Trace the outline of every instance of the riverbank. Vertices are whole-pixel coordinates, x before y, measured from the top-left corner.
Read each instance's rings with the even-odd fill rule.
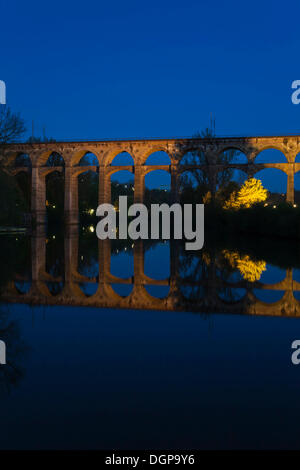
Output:
[[[277,206],[269,206],[257,205],[247,209],[231,210],[226,210],[219,208],[215,208],[205,207],[205,224],[208,229],[212,230],[216,230],[224,236],[230,234],[234,234],[247,235],[247,237],[256,236],[268,237],[272,239],[298,240],[300,237],[300,208],[284,203]]]

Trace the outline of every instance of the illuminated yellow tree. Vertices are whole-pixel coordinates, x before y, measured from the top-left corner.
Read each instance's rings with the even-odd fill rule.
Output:
[[[235,269],[237,268],[240,272],[244,279],[250,282],[254,282],[259,280],[261,276],[263,271],[266,271],[266,262],[262,260],[258,260],[256,261],[252,259],[247,255],[241,255],[237,252],[232,252],[227,250],[223,250],[223,255],[228,261],[231,267]]]
[[[268,191],[263,187],[261,180],[252,178],[245,181],[245,182],[238,191],[234,191],[231,195],[229,199],[225,202],[224,207],[226,209],[238,209],[242,207],[249,208],[255,203],[262,202],[266,200],[268,195]]]

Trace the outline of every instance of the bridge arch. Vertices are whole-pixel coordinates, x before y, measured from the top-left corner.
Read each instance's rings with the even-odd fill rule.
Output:
[[[116,296],[118,296],[119,300],[125,299],[130,297],[132,293],[133,289],[133,285],[131,284],[116,283],[118,282],[114,283],[110,283],[112,284],[110,286]]]
[[[45,183],[46,205],[46,211],[48,218],[48,222],[56,222],[57,220],[61,222],[63,220],[64,204],[65,183],[65,179],[64,170],[65,163],[63,159],[59,153],[55,155],[51,154],[48,159],[46,163],[47,171],[43,171],[44,175]]]
[[[289,161],[288,160],[282,149],[270,145],[266,145],[257,152],[254,161],[255,164],[262,163],[286,163]]]
[[[262,303],[263,305],[268,306],[275,306],[280,304],[282,300],[285,295],[285,291],[283,290],[277,290],[275,291],[271,289],[253,289],[253,295],[257,301]]]
[[[275,196],[268,202],[272,203],[273,201],[273,205],[276,205],[287,198],[288,180],[288,176],[285,170],[281,168],[276,168],[275,166],[270,168],[264,168],[257,171],[253,174],[254,178],[261,180],[263,186],[271,193],[279,196]]]
[[[48,157],[45,163],[45,166],[48,167],[65,167],[65,161],[63,157],[60,153],[56,152],[52,152]]]
[[[85,151],[80,153],[82,154],[77,156],[79,157],[75,160],[78,162],[74,165],[72,166],[89,166],[98,167],[99,165],[99,160],[96,154],[90,151]]]
[[[62,156],[60,150],[60,149],[53,147],[55,148],[44,150],[45,151],[40,151],[36,153],[33,153],[32,158],[32,163],[34,167],[42,167],[46,166],[46,164],[49,158],[52,154],[58,154]]]
[[[158,146],[152,146],[146,150],[147,151],[143,153],[139,159],[139,163],[143,165],[147,165],[166,164],[170,164],[172,159],[172,156],[169,150],[166,146],[160,145]],[[168,158],[168,163],[157,163],[154,161],[158,159],[160,155],[165,157],[161,157],[166,161]],[[148,162],[148,161],[151,156],[150,162]],[[151,159],[154,159],[152,164]]]
[[[225,162],[229,163],[246,164],[248,163],[248,159],[246,151],[243,150],[237,146],[229,146],[224,148],[218,153],[218,157],[217,159],[220,163]]]
[[[170,286],[151,285],[147,285],[147,283],[144,287],[147,293],[154,299],[165,299],[169,296],[170,292]]]
[[[123,166],[134,165],[135,163],[135,156],[132,151],[132,149],[127,147],[122,148],[118,147],[108,151],[104,154],[101,160],[101,164],[105,166]],[[118,158],[115,160],[116,156]]]
[[[123,152],[120,152],[115,155],[114,156],[110,162],[110,166],[134,166],[135,162],[133,157],[130,153],[126,151],[121,151]]]
[[[81,222],[85,224],[89,223],[89,216],[93,215],[97,208],[98,204],[99,178],[98,179],[97,167],[90,165],[85,166],[78,166],[76,169],[77,180],[78,208],[78,214]]]
[[[205,169],[197,168],[182,168],[179,172],[179,186],[181,187],[189,185],[191,187],[195,188],[200,185],[201,185],[201,180],[205,178]]]
[[[56,152],[51,152],[46,161],[44,165],[43,172],[45,180],[46,204],[46,210],[48,217],[48,221],[55,222],[55,219],[62,221],[63,220],[64,202],[65,182],[64,173],[65,163],[64,159],[60,153]],[[47,169],[46,171],[45,166]]]
[[[90,154],[94,155],[98,162],[99,164],[100,162],[100,156],[98,152],[92,147],[87,146],[79,150],[73,151],[70,155],[67,151],[66,159],[69,166],[78,166],[83,157],[84,157],[88,154]],[[93,164],[96,166],[96,163]]]
[[[180,154],[178,162],[180,166],[189,165],[202,165],[206,163],[206,155],[205,151],[201,148],[198,149],[194,148],[189,148],[191,149],[186,149]]]
[[[131,167],[123,167],[116,166],[115,168],[111,166],[112,170],[110,172],[110,183],[111,201],[106,202],[112,202],[117,208],[120,195],[121,196],[128,196],[128,204],[132,204],[134,199],[134,191],[135,175],[132,171]]]
[[[162,150],[161,150],[150,153],[146,160],[144,164],[147,165],[151,166],[160,165],[170,165],[171,163],[171,159],[168,153]]]
[[[145,194],[145,202],[150,204],[150,203],[155,201],[156,203],[169,202],[170,193],[171,187],[171,175],[167,170],[163,169],[159,169],[151,168],[146,171],[144,176]]]

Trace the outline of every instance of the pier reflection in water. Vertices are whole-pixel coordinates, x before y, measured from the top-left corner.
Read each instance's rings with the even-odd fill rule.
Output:
[[[263,259],[256,259],[246,253],[242,254],[235,250],[223,249],[215,251],[185,251],[184,245],[177,241],[144,242],[139,241],[97,240],[95,233],[89,233],[89,227],[79,233],[78,227],[73,227],[63,236],[46,234],[42,229],[31,237],[31,260],[27,257],[23,274],[14,273],[6,284],[1,298],[6,302],[51,305],[65,305],[122,308],[193,311],[197,312],[236,313],[278,316],[300,316],[299,294],[300,284],[294,277],[292,267],[282,270],[278,279],[275,267],[267,264]]]
[[[93,231],[81,228],[65,234],[37,232],[30,237],[2,237],[0,283],[2,294],[0,310],[0,338],[6,342],[8,365],[0,367],[0,392],[1,404],[0,449],[106,449],[159,448],[166,449],[265,448],[300,448],[297,425],[300,418],[299,397],[299,368],[291,363],[291,342],[299,338],[299,253],[296,247],[270,252],[271,240],[264,247],[244,250],[234,245],[206,246],[200,252],[187,252],[179,242],[144,243],[128,241],[99,241]]]

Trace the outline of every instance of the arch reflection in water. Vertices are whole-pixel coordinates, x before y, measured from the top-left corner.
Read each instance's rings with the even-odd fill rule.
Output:
[[[224,249],[214,251],[186,252],[180,241],[172,241],[164,247],[161,241],[157,243],[137,241],[133,244],[126,240],[116,241],[112,244],[110,240],[101,241],[97,240],[92,249],[79,236],[77,228],[73,226],[63,238],[54,240],[58,246],[59,259],[52,253],[50,238],[41,230],[31,238],[31,266],[26,267],[22,280],[16,271],[8,281],[1,297],[6,301],[36,304],[90,306],[113,308],[126,308],[193,311],[198,312],[239,313],[276,316],[281,315],[296,316],[300,315],[300,305],[299,301],[300,283],[293,279],[293,268],[282,270],[272,268],[262,259],[256,259],[251,255],[234,250]],[[117,268],[119,256],[121,262],[128,258],[128,269],[125,277]],[[152,254],[156,252],[160,254],[158,259]]]

